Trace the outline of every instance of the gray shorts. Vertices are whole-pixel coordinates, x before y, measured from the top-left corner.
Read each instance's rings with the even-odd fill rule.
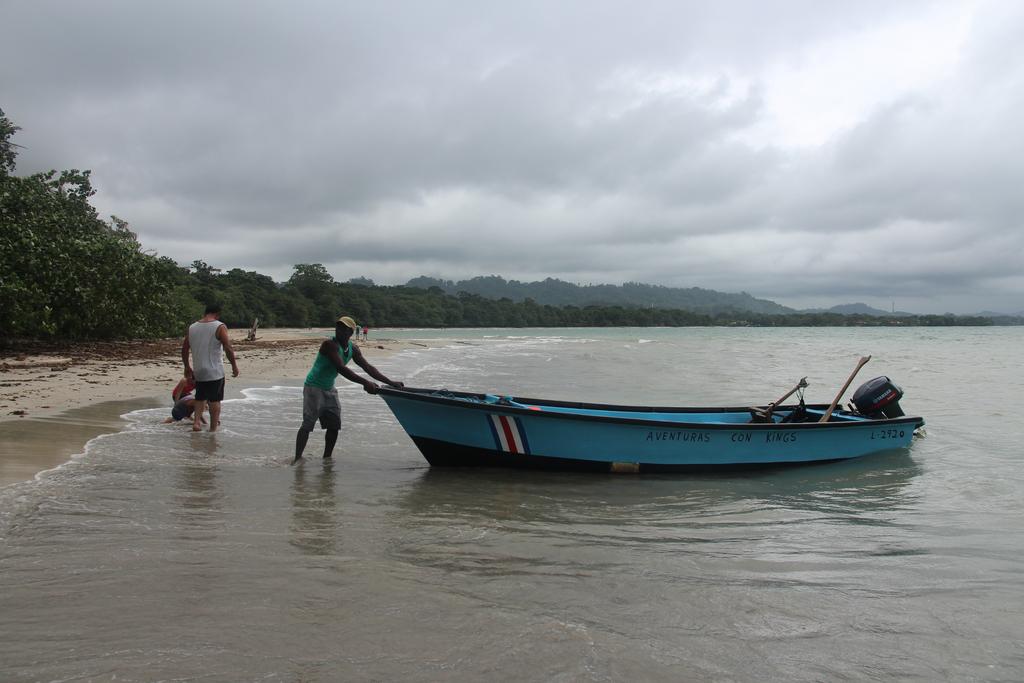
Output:
[[[323,429],[330,430],[340,430],[341,424],[341,409],[336,389],[326,390],[313,386],[303,385],[303,418],[301,430],[309,432],[313,430],[318,419]]]

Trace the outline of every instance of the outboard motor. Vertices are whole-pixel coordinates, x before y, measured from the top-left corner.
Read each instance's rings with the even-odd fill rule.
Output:
[[[895,418],[905,416],[899,405],[899,401],[904,395],[903,390],[886,376],[881,376],[868,381],[859,387],[854,394],[851,401],[858,412],[868,417],[875,418]]]

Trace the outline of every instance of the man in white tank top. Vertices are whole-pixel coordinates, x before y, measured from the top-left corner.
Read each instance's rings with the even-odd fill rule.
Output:
[[[186,377],[194,379],[196,388],[193,416],[193,431],[201,431],[201,417],[204,409],[209,402],[210,420],[209,432],[217,431],[220,421],[221,402],[223,398],[225,378],[222,353],[226,354],[231,365],[233,377],[238,377],[239,371],[234,352],[229,339],[226,325],[219,320],[221,309],[218,304],[211,304],[206,307],[204,316],[189,327],[182,346],[182,357]]]

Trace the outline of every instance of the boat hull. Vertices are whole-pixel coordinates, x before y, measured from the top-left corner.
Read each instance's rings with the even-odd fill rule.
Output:
[[[789,462],[684,464],[616,461],[611,462],[585,459],[578,459],[520,454],[513,454],[493,449],[484,449],[425,438],[413,438],[414,443],[423,456],[432,467],[483,467],[560,471],[631,473],[695,473],[737,470],[754,470],[791,467],[800,464],[835,462],[835,459],[821,459],[799,463]]]
[[[875,420],[838,415],[830,422],[751,424],[749,410],[738,408],[645,408],[517,399],[501,404],[488,401],[483,395],[428,392],[424,390],[382,389],[381,394],[396,417],[431,466],[477,466],[631,472],[658,472],[779,466],[848,459],[908,446],[916,428],[924,423],[919,417]]]

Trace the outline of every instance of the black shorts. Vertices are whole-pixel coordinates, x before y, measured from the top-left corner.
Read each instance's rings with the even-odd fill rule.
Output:
[[[223,398],[225,382],[225,378],[221,378],[217,380],[205,381],[196,381],[195,399],[199,401],[217,402],[221,402]]]

